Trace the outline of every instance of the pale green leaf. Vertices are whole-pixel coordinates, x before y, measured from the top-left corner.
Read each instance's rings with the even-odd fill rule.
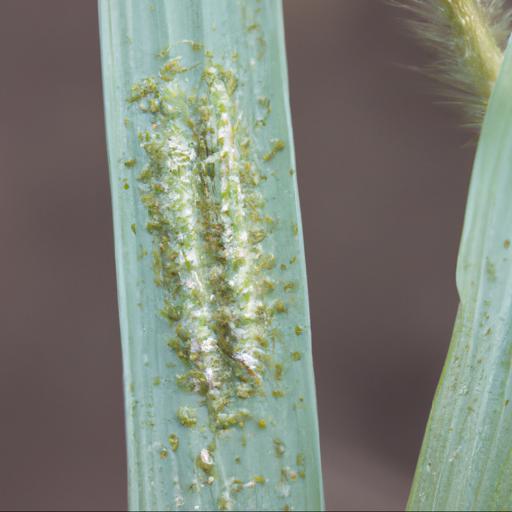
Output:
[[[457,285],[460,297],[460,304],[449,352],[433,405],[408,505],[409,510],[512,510],[512,312],[512,45],[509,44],[485,117],[474,165],[457,268]]]
[[[281,2],[274,0],[101,0],[99,5],[106,122],[115,233],[116,259],[125,387],[130,508],[134,510],[285,510],[316,510],[323,507],[315,395],[305,267],[290,116]]]

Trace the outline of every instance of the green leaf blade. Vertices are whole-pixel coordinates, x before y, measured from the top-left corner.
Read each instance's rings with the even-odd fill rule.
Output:
[[[306,276],[289,106],[281,4],[273,1],[111,1],[99,3],[106,120],[113,209],[126,402],[130,509],[137,510],[296,509],[313,511],[323,507]],[[215,344],[215,350],[197,348],[199,342]],[[219,319],[219,313],[226,310],[230,321]],[[250,304],[262,305],[253,311]]]
[[[512,239],[512,125],[512,48],[510,43],[491,98],[484,122],[474,165],[457,268],[457,285],[461,300],[448,356],[433,404],[408,505],[408,510],[510,510],[512,506],[512,375],[512,254],[510,246]]]

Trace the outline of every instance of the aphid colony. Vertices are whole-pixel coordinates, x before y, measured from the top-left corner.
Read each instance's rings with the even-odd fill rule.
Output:
[[[259,189],[265,178],[261,167],[285,147],[282,140],[271,140],[267,151],[259,155],[253,146],[251,134],[263,121],[242,119],[238,111],[236,96],[238,82],[234,73],[213,61],[211,54],[205,51],[201,68],[183,66],[180,57],[169,59],[161,68],[158,76],[144,79],[134,85],[129,102],[151,117],[150,128],[139,133],[139,141],[147,157],[147,164],[140,173],[141,197],[148,214],[147,229],[153,238],[153,265],[156,284],[165,291],[161,314],[168,320],[171,330],[168,344],[184,363],[184,370],[177,378],[180,387],[205,397],[211,429],[218,430],[241,424],[248,416],[248,411],[234,404],[262,393],[262,380],[266,369],[272,364],[269,347],[276,335],[273,321],[274,315],[287,313],[286,303],[273,297],[275,282],[269,275],[274,266],[274,257],[262,247],[275,221],[264,213],[264,199]],[[185,78],[198,82],[192,94],[189,83],[186,89],[180,85]],[[181,411],[180,422],[187,427],[196,423]],[[260,101],[266,117],[270,112],[270,102],[264,99]]]

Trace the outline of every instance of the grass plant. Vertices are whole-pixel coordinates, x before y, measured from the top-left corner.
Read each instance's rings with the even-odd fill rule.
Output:
[[[123,353],[130,510],[317,510],[323,507],[317,422],[305,264],[289,103],[281,2],[273,0],[100,0],[99,5],[105,111],[114,223],[119,307]]]

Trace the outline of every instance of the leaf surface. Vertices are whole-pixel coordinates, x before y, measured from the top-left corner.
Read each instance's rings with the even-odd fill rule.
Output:
[[[290,114],[281,2],[273,0],[99,0],[105,109],[114,223],[119,306],[123,355],[129,476],[129,501],[131,510],[284,510],[317,510],[323,507],[317,421],[305,265]]]
[[[457,267],[457,285],[460,297],[460,303],[449,352],[433,404],[408,505],[409,510],[510,510],[512,506],[512,360],[512,73],[512,45],[509,44],[485,117],[474,164]]]

